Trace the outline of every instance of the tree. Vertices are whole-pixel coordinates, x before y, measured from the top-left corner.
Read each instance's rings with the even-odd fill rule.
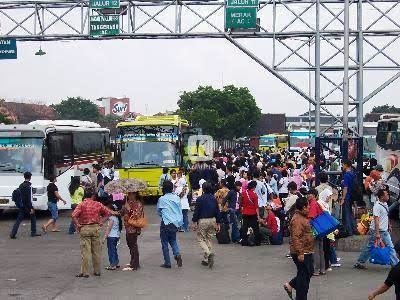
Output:
[[[178,104],[179,108],[178,112],[182,117],[186,119],[194,126],[202,128],[205,134],[208,134],[218,139],[230,139],[236,137],[247,136],[252,134],[255,126],[261,117],[261,111],[258,107],[254,98],[247,88],[240,88],[230,85],[221,89],[215,89],[210,86],[200,86],[196,91],[190,92],[184,92],[180,97]]]
[[[372,109],[371,113],[387,113],[396,114],[400,114],[400,108],[398,108],[392,105],[393,106],[389,106],[387,103],[386,105],[376,106]]]
[[[0,99],[0,124],[12,124],[17,122],[17,119],[16,115],[10,112],[5,105],[5,101],[4,99]]]
[[[65,100],[62,100],[60,104],[57,104],[52,106],[55,110],[59,119],[70,120],[74,120],[91,121],[95,122],[99,121],[100,117],[98,106],[89,100],[78,97],[69,97]]]

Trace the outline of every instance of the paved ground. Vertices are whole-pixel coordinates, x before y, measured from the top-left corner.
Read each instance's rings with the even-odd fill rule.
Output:
[[[13,221],[13,214],[7,214],[0,219],[0,299],[97,299],[194,299],[287,299],[282,289],[282,283],[289,279],[295,272],[294,264],[284,256],[288,245],[278,246],[243,247],[236,245],[216,245],[216,263],[214,269],[210,270],[200,265],[200,251],[193,233],[180,233],[179,237],[184,265],[182,269],[174,268],[167,270],[161,269],[161,250],[158,235],[158,219],[154,212],[154,206],[145,206],[151,225],[143,233],[139,240],[141,268],[139,272],[104,271],[101,278],[78,279],[73,276],[79,271],[80,261],[79,240],[77,235],[70,236],[65,233],[69,219],[65,212],[60,220],[60,228],[65,232],[49,234],[38,238],[29,238],[29,221],[24,222],[25,226],[21,226],[17,240],[8,240],[8,230]],[[338,270],[331,272],[326,276],[312,279],[309,299],[355,299],[367,299],[368,292],[385,279],[389,268],[372,266],[366,271],[353,270],[352,265],[356,257],[356,253],[338,253],[343,259],[344,265]],[[119,249],[121,263],[128,263],[128,252],[124,238]],[[379,299],[394,299],[394,290]],[[43,223],[47,217],[41,216],[37,224]],[[104,264],[108,263],[106,251],[104,251]]]

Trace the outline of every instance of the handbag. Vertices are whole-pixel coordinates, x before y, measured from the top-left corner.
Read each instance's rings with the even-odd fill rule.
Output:
[[[143,211],[140,218],[136,218],[136,219],[131,216],[128,220],[128,224],[133,227],[139,228],[143,228],[147,226],[148,223]]]
[[[390,248],[385,246],[381,239],[379,245],[378,244],[378,240],[375,240],[374,247],[371,251],[370,256],[370,260],[369,258],[370,263],[374,264],[385,265],[389,265],[391,264],[390,257]]]
[[[317,233],[316,238],[322,238],[336,230],[339,226],[339,221],[335,218],[331,216],[328,212],[324,211],[324,212],[310,221],[311,226],[312,226],[316,233]]]

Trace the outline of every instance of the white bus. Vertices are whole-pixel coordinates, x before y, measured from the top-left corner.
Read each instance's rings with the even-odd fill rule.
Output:
[[[376,139],[377,146],[376,147],[376,158],[379,164],[383,165],[384,171],[384,178],[386,179],[389,186],[392,200],[400,200],[400,126],[400,115],[382,115],[378,123]]]
[[[15,203],[11,199],[12,192],[23,180],[23,173],[27,171],[32,172],[33,205],[36,210],[47,210],[47,193],[46,189],[49,182],[49,176],[53,175],[57,176],[57,184],[61,197],[67,201],[66,205],[59,203],[59,209],[68,209],[72,206],[68,188],[72,177],[81,175],[84,168],[89,167],[96,161],[101,161],[110,158],[110,131],[95,123],[80,121],[52,121],[42,120],[33,122],[27,125],[0,125],[0,209],[15,208]]]

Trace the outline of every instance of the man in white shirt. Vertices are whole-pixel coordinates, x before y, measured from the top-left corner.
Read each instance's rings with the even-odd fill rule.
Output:
[[[390,255],[391,265],[394,266],[399,262],[391,238],[390,234],[391,228],[389,221],[388,215],[389,209],[387,202],[389,199],[389,195],[387,191],[382,189],[378,191],[377,195],[378,199],[375,204],[373,208],[373,219],[370,225],[369,234],[369,240],[367,245],[363,248],[361,253],[354,267],[354,268],[359,269],[366,269],[366,266],[364,265],[369,257],[372,250],[376,242],[380,243],[381,240],[384,243],[386,247],[390,248]]]
[[[262,181],[261,173],[257,171],[254,174],[254,178],[257,184],[257,185],[254,191],[256,194],[258,198],[258,203],[260,215],[260,217],[264,217],[264,208],[268,201],[268,195],[272,193],[273,193],[272,189]]]

